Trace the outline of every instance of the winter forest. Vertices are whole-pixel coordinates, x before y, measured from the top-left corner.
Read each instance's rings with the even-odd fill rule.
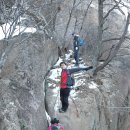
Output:
[[[64,126],[56,130],[130,130],[130,56],[130,0],[0,0],[0,130],[52,130],[52,119],[57,118],[59,121],[58,125]],[[73,78],[75,82],[71,87],[68,87],[68,78],[69,76]],[[62,91],[69,90],[67,100]],[[61,111],[60,108],[62,109],[67,102],[67,110]],[[83,45],[79,45],[81,38],[83,41]],[[71,70],[75,73],[70,74]],[[81,70],[77,72],[78,68]]]

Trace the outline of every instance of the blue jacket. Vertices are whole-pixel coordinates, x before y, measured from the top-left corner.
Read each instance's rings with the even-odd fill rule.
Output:
[[[77,68],[67,69],[70,75],[71,74],[79,71],[86,70],[86,71],[89,70],[89,67],[83,68],[78,68],[80,67]]]

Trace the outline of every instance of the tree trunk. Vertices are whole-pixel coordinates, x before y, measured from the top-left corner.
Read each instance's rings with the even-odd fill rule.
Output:
[[[103,4],[102,0],[98,0],[98,32],[97,45],[95,45],[95,49],[93,63],[94,68],[97,68],[98,64],[98,58],[100,54],[102,49],[101,50],[102,46],[102,41],[103,27]]]
[[[120,48],[122,43],[124,42],[126,34],[127,34],[129,24],[130,18],[130,14],[128,14],[126,23],[124,31],[120,40],[116,46],[112,48],[109,54],[109,55],[103,64],[97,67],[94,72],[94,75],[96,75],[98,71],[102,70],[111,60],[115,57],[118,52],[118,51]]]

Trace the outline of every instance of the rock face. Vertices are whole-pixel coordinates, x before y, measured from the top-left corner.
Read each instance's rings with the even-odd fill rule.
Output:
[[[28,40],[20,44],[18,42],[19,38],[21,41],[20,37],[15,38],[14,38],[12,42],[16,42],[15,46],[14,47],[11,51],[9,55],[6,63],[1,73],[0,86],[0,130],[46,130],[47,124],[45,110],[44,95],[45,97],[44,90],[44,79],[47,72],[51,66],[51,65],[55,63],[58,57],[58,48],[56,44],[51,40],[47,39],[43,39],[46,38],[41,34],[36,33],[31,35],[30,35]],[[25,34],[21,36],[22,39],[25,39],[29,36]]]
[[[74,8],[72,12],[71,19],[69,14],[73,4],[73,1],[68,0],[63,2],[59,4],[59,6],[52,2],[52,0],[47,2],[51,2],[54,4],[49,6],[44,5],[44,10],[42,6],[39,7],[43,1],[39,0],[37,4],[36,0],[28,0],[30,5],[34,2],[36,5],[32,6],[30,10],[37,16],[37,8],[39,14],[37,18],[45,16],[46,20],[50,25],[46,27],[46,29],[55,30],[54,37],[52,31],[49,35],[57,39],[57,43],[49,39],[45,38],[43,34],[37,33],[31,35],[23,34],[22,36],[13,38],[11,42],[15,42],[16,43],[13,48],[9,54],[7,61],[0,75],[0,130],[46,130],[47,126],[47,121],[45,112],[45,108],[51,116],[55,116],[54,110],[54,106],[56,95],[53,95],[53,89],[48,89],[45,91],[44,79],[48,70],[54,64],[58,57],[58,49],[57,44],[60,43],[61,47],[66,43],[65,46],[72,46],[72,40],[71,33],[74,31],[78,33],[81,31],[81,35],[86,38],[87,44],[83,47],[81,47],[81,54],[89,57],[88,53],[93,55],[93,44],[96,43],[98,19],[97,18],[97,2],[95,5],[95,2],[91,5],[83,24],[85,28],[81,28],[82,24],[83,17],[86,10],[86,4],[88,4],[88,1],[84,1],[81,5],[78,5],[76,9]],[[130,115],[129,111],[130,103],[130,83],[129,79],[130,73],[129,71],[130,65],[129,57],[126,56],[122,58],[117,58],[112,62],[110,66],[107,66],[105,70],[100,73],[96,80],[94,78],[94,82],[98,84],[98,88],[94,90],[89,89],[89,84],[86,82],[85,86],[81,86],[81,88],[74,101],[70,98],[70,105],[68,111],[63,114],[56,113],[61,122],[65,126],[65,130],[82,130],[80,129],[89,130],[130,130]],[[121,17],[114,12],[110,16],[111,18],[107,20],[106,24],[111,23],[117,23],[109,27],[109,32],[114,32],[103,34],[106,39],[112,36],[116,36],[120,34],[122,30],[121,26],[124,22]],[[0,44],[0,56],[1,56],[6,46],[2,41]],[[49,22],[55,12],[57,7],[61,7],[60,11],[59,11],[51,22]],[[6,0],[7,6],[12,7],[14,0],[10,1]],[[29,20],[32,20],[32,27],[37,23],[31,15]],[[0,14],[0,24],[3,24],[5,21],[1,18],[4,16]],[[123,54],[129,54],[129,49],[125,52],[123,49]],[[23,39],[27,39],[20,44],[18,43]],[[41,23],[42,28],[46,23]],[[30,21],[25,23],[29,26]],[[108,47],[106,43],[103,48]],[[36,7],[36,11],[32,10]],[[45,93],[46,91],[46,100],[45,97]],[[103,58],[107,55],[103,55]],[[126,108],[120,108],[122,107],[128,107]],[[70,17],[70,22],[68,22]],[[43,29],[39,27],[41,30]],[[86,79],[86,81],[90,81]]]

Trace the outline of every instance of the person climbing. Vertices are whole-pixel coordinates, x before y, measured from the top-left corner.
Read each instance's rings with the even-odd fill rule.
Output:
[[[55,119],[57,118],[52,118],[51,120],[51,124],[48,128],[47,130],[64,130],[64,128],[60,123],[59,125],[59,120]]]
[[[60,98],[62,106],[60,110],[59,108],[59,112],[62,113],[66,112],[68,108],[69,105],[68,100],[68,99],[71,89],[69,85],[67,85],[68,83],[67,84],[68,80],[68,76],[72,74],[73,73],[84,70],[86,71],[93,68],[94,67],[90,66],[85,68],[78,68],[80,67],[77,68],[67,69],[67,64],[65,62],[61,62],[60,65],[61,69],[62,69],[61,73],[60,88]]]
[[[78,44],[79,40],[78,42],[79,35],[77,35],[74,33],[72,33],[73,38],[74,36],[73,41],[73,45],[74,49],[73,47],[74,51],[74,58],[76,63],[75,64],[77,67],[79,64],[79,42]]]

